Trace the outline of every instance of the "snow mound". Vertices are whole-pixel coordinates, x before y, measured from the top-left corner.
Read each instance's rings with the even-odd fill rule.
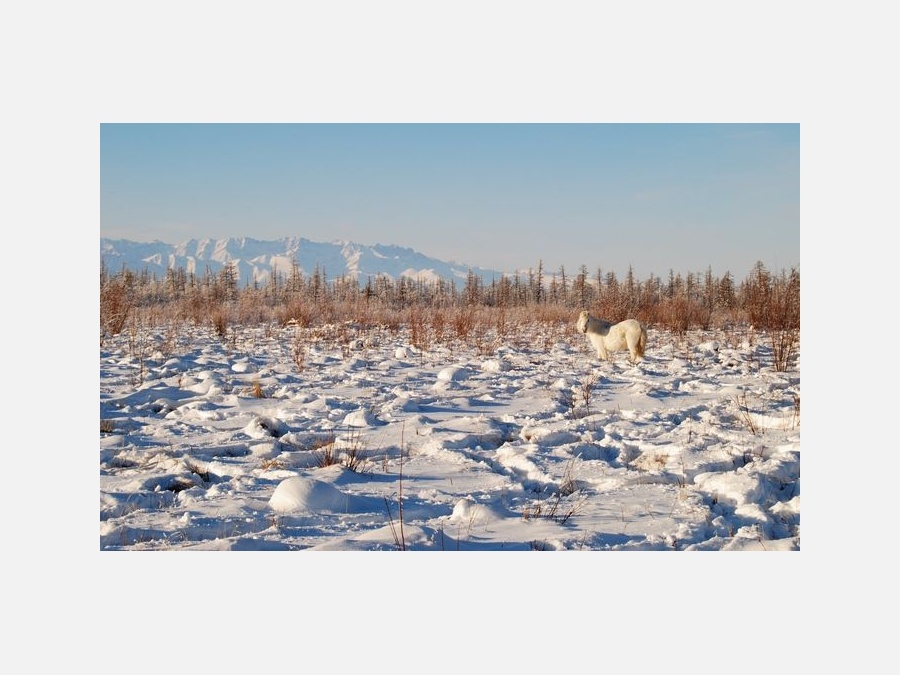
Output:
[[[288,432],[288,428],[286,424],[280,420],[273,417],[263,416],[256,416],[243,430],[249,437],[257,439],[261,439],[269,437],[279,437]]]
[[[510,366],[507,361],[500,359],[491,359],[484,361],[481,365],[481,370],[490,373],[498,373],[510,371]]]
[[[467,497],[458,501],[455,505],[449,520],[452,522],[484,524],[500,520],[502,519],[502,515],[496,512],[496,510],[487,505],[479,504],[469,497]]]
[[[348,496],[330,484],[313,479],[298,476],[294,476],[284,480],[278,485],[269,501],[269,505],[273,510],[283,513],[303,513],[346,512],[349,500]]]
[[[343,425],[350,427],[361,427],[374,426],[379,424],[379,421],[373,413],[367,408],[360,409],[350,412],[343,420]]]
[[[520,433],[520,438],[527,443],[539,443],[545,445],[555,446],[575,443],[581,440],[579,435],[575,432],[564,429],[555,430],[545,426],[524,426]]]
[[[441,382],[447,382],[464,380],[469,378],[472,372],[467,368],[463,366],[448,366],[440,371],[437,375],[437,380]]]

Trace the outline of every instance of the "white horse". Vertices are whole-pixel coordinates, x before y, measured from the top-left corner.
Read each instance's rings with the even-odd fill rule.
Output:
[[[645,326],[635,319],[627,319],[616,324],[594,317],[586,310],[581,312],[576,323],[577,329],[584,334],[596,350],[599,359],[609,361],[609,352],[619,350],[629,349],[631,362],[635,363],[644,356],[647,339],[647,330]]]

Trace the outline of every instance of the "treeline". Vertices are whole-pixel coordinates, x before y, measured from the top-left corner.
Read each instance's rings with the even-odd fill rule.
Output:
[[[169,308],[171,314],[199,323],[236,322],[292,321],[305,325],[347,320],[364,322],[379,321],[383,315],[415,309],[486,308],[532,308],[541,316],[557,314],[539,309],[587,310],[612,322],[634,317],[649,325],[680,333],[695,328],[706,329],[744,323],[764,330],[800,328],[800,275],[797,269],[773,274],[759,261],[747,278],[737,283],[730,273],[716,278],[709,269],[704,275],[670,273],[665,280],[655,275],[639,281],[630,269],[621,281],[615,273],[598,270],[591,276],[584,265],[576,275],[568,276],[564,269],[548,275],[541,265],[524,275],[505,276],[487,281],[471,272],[462,282],[376,276],[361,282],[346,276],[329,279],[321,268],[305,275],[296,265],[286,274],[274,274],[267,283],[239,286],[233,266],[227,265],[218,273],[192,274],[182,268],[169,269],[162,280],[144,270],[138,273],[124,268],[114,273],[101,264],[100,279],[101,330],[114,335],[123,329],[130,313],[140,308]]]
[[[212,327],[224,339],[230,327],[276,323],[304,328],[351,324],[361,327],[382,327],[392,331],[407,328],[415,345],[424,349],[446,340],[482,340],[489,334],[499,341],[516,334],[515,327],[537,322],[560,328],[573,325],[575,314],[582,309],[613,322],[634,317],[652,328],[682,335],[691,330],[751,328],[766,334],[777,370],[786,370],[799,347],[800,311],[800,275],[797,269],[772,273],[759,261],[747,277],[737,283],[729,273],[723,276],[670,273],[665,281],[654,275],[639,281],[630,270],[623,279],[599,269],[591,276],[584,267],[571,278],[563,270],[547,275],[541,265],[524,275],[513,275],[487,281],[471,273],[462,282],[377,276],[361,282],[345,276],[329,279],[320,268],[306,275],[295,265],[287,274],[274,274],[267,283],[239,286],[234,268],[227,264],[220,272],[198,275],[170,268],[162,279],[146,271],[136,272],[124,268],[114,273],[101,264],[100,281],[100,344],[106,336],[168,322]]]

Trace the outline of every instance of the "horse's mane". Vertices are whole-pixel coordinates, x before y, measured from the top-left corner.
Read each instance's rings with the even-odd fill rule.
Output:
[[[607,329],[613,325],[612,322],[600,318],[593,315],[585,309],[582,313],[585,318],[585,332],[597,332]]]

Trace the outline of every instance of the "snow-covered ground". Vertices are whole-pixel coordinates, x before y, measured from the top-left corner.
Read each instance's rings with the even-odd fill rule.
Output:
[[[550,551],[800,550],[800,360],[787,372],[775,372],[765,337],[750,331],[689,333],[681,337],[651,328],[646,358],[635,366],[619,351],[611,363],[601,363],[573,323],[569,325],[532,324],[500,338],[492,334],[417,349],[408,331],[342,325],[305,330],[291,326],[230,327],[224,339],[204,328],[163,326],[103,339],[100,354],[100,550],[133,550]]]

